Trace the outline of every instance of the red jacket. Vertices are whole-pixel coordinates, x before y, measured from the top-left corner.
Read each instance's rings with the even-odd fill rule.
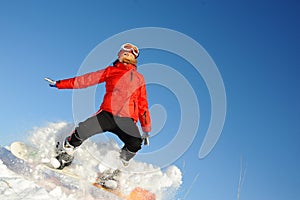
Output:
[[[112,66],[108,66],[107,68],[86,74],[76,77],[68,79],[57,81],[56,85],[58,89],[71,89],[84,88],[104,82],[106,82],[106,93],[102,104],[99,110],[104,110],[109,112],[116,116],[133,118],[136,123],[139,119],[144,132],[151,132],[151,125],[150,114],[148,109],[148,105],[144,77],[137,71],[136,66],[130,64],[124,65],[123,63],[117,62]]]

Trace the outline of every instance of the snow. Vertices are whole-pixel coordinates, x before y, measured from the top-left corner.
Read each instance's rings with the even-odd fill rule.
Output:
[[[121,169],[120,182],[120,190],[122,194],[129,195],[131,191],[137,187],[145,189],[155,194],[157,200],[164,200],[175,199],[176,193],[182,183],[182,172],[174,165],[162,170],[158,167],[147,163],[140,162],[137,160],[132,160],[129,166],[125,168],[121,163],[118,158],[120,148],[116,141],[112,140],[100,141],[95,142],[89,139],[82,144],[75,152],[75,158],[72,165],[68,167],[68,170],[75,173],[80,176],[80,181],[78,185],[78,190],[68,190],[58,183],[53,183],[50,188],[48,184],[43,184],[43,177],[35,177],[41,175],[33,173],[31,178],[25,177],[8,169],[0,159],[0,199],[37,199],[41,200],[46,199],[74,200],[81,199],[109,199],[106,195],[106,191],[101,190],[102,193],[96,197],[87,185],[95,181],[98,173],[106,170]],[[36,162],[49,162],[49,158],[54,155],[54,147],[57,141],[62,141],[73,130],[73,125],[64,122],[50,123],[43,127],[34,127],[26,143],[40,150]],[[119,199],[117,196],[113,199]],[[95,190],[100,190],[94,187]],[[70,178],[70,182],[73,180]]]
[[[60,187],[57,187],[52,190],[48,191],[44,188],[35,184],[34,182],[26,179],[20,175],[16,174],[11,171],[4,165],[2,161],[0,161],[0,199],[7,200],[23,199],[38,200],[58,200],[56,199],[65,200],[74,200],[77,198],[72,195],[67,195],[63,193],[62,192]]]

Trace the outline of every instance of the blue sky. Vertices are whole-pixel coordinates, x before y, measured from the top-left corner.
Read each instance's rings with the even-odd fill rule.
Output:
[[[42,79],[46,76],[58,79],[74,76],[88,54],[101,42],[114,35],[131,29],[145,27],[159,27],[171,29],[182,33],[192,38],[204,47],[216,64],[224,82],[227,100],[227,113],[223,132],[217,144],[211,153],[203,159],[199,159],[198,155],[210,118],[209,94],[201,77],[192,70],[187,62],[166,52],[154,52],[143,50],[139,59],[141,64],[156,62],[171,66],[187,77],[197,94],[201,111],[201,118],[199,130],[191,146],[175,163],[184,173],[183,184],[177,198],[190,200],[201,199],[217,200],[224,199],[237,199],[241,159],[246,173],[242,187],[240,199],[249,200],[271,199],[276,200],[295,199],[299,198],[300,174],[300,135],[299,126],[300,120],[299,41],[299,2],[290,0],[278,1],[239,1],[235,0],[225,1],[212,0],[162,1],[155,0],[151,1],[134,0],[122,1],[60,1],[0,0],[0,56],[1,126],[0,133],[1,145],[6,145],[15,140],[25,140],[28,131],[35,126],[43,126],[46,122],[64,121],[73,122],[72,107],[72,91],[58,91],[49,87]],[[149,104],[162,104],[169,114],[164,129],[152,139],[148,152],[167,144],[173,137],[171,133],[176,132],[180,118],[178,114],[178,101],[168,90],[154,85],[148,88]],[[95,108],[102,102],[100,98],[96,103]],[[97,93],[101,96],[101,87]]]

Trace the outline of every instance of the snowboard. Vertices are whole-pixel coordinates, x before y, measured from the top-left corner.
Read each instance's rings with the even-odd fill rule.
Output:
[[[22,142],[14,142],[10,145],[10,149],[13,155],[14,155],[18,158],[30,163],[37,162],[37,157],[39,157],[39,150],[33,147]],[[117,185],[118,185],[117,181],[115,177],[120,174],[118,170],[112,171],[114,172],[106,171],[106,172],[102,174],[98,174],[98,176],[96,180],[93,184],[94,184],[100,187],[104,187],[106,189],[110,189],[114,190],[117,189]],[[62,169],[57,169],[53,168],[49,160],[41,160],[41,162],[35,164],[41,164],[42,166],[43,167],[49,169],[47,170],[52,170],[57,173],[63,174],[68,176],[79,180],[81,178],[78,175],[67,167],[66,167]]]
[[[65,176],[75,180],[80,181],[80,176],[73,171],[68,167],[64,167],[63,169],[57,169],[53,168],[49,160],[42,160],[37,162],[37,157],[40,157],[40,152],[38,149],[26,144],[22,142],[17,141],[12,143],[10,147],[11,154],[28,165],[38,166],[42,167],[42,171],[54,172],[51,174],[55,174],[61,176]],[[95,187],[106,191],[111,193],[123,199],[130,200],[156,200],[155,195],[147,190],[138,187],[132,190],[130,194],[126,195],[122,194],[119,190],[119,185],[118,178],[116,178],[120,176],[121,171],[117,169],[112,170],[107,170],[102,173],[98,173],[96,180],[90,184]],[[60,179],[61,180],[64,178]]]

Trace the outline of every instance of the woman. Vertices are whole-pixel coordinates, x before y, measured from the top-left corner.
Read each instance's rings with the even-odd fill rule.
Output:
[[[51,161],[54,168],[62,169],[66,166],[70,165],[73,159],[73,153],[75,149],[81,145],[84,140],[96,134],[108,131],[117,135],[124,144],[120,152],[120,158],[123,164],[127,166],[129,162],[141,148],[142,142],[148,143],[148,134],[151,130],[151,122],[147,99],[146,88],[144,78],[137,70],[137,58],[139,55],[139,49],[133,44],[127,43],[122,45],[118,54],[118,58],[112,65],[100,70],[72,78],[56,81],[46,78],[46,80],[50,82],[50,86],[60,89],[77,89],[84,88],[105,82],[106,84],[106,92],[103,101],[99,110],[95,115],[78,124],[72,134],[65,139],[63,147],[58,153],[58,155]],[[144,133],[141,135],[136,124],[139,120]]]

